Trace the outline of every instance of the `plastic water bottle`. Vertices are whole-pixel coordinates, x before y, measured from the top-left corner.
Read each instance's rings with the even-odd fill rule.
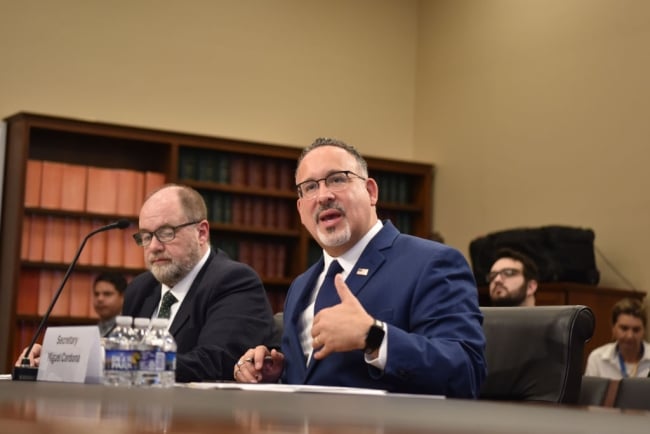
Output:
[[[132,317],[128,316],[118,316],[116,319],[116,325],[106,338],[104,342],[105,355],[104,360],[104,384],[110,386],[122,386],[127,387],[132,385],[132,371],[136,367],[132,356],[134,343],[133,338],[133,333],[131,327],[132,321]]]
[[[140,368],[141,352],[142,344],[145,336],[150,327],[151,319],[143,317],[136,317],[133,321],[134,326],[133,329],[133,343],[134,341],[133,350],[134,348],[133,357],[134,368],[132,372],[132,383],[137,386],[138,378],[138,372]]]
[[[140,362],[136,377],[136,385],[144,387],[172,387],[175,381],[176,351],[177,347],[172,335],[167,331],[168,319],[158,318],[151,319],[151,326],[146,333],[140,347]]]

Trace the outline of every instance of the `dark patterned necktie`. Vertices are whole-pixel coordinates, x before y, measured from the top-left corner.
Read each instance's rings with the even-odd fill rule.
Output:
[[[168,291],[163,295],[162,301],[157,317],[160,318],[170,318],[171,312],[171,307],[174,303],[178,301],[175,296],[170,292],[172,291]]]
[[[343,271],[343,270],[338,261],[334,260],[330,265],[316,298],[314,308],[314,316],[323,308],[332,306],[341,302],[334,284],[334,279],[335,275]]]

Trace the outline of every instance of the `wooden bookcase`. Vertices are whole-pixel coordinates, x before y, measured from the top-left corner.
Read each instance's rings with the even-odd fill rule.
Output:
[[[72,240],[60,233],[63,219],[82,226],[77,235],[126,216],[134,225],[126,230],[123,249],[140,249],[128,239],[137,226],[137,208],[131,212],[81,209],[72,210],[48,205],[26,203],[26,191],[34,180],[28,176],[28,165],[60,163],[111,174],[124,171],[138,174],[135,197],[142,198],[147,188],[140,179],[151,173],[162,176],[163,181],[190,185],[202,193],[208,205],[212,244],[237,259],[252,265],[261,276],[274,310],[282,310],[286,291],[294,277],[320,257],[320,249],[301,225],[295,206],[294,174],[296,161],[301,151],[297,148],[56,117],[27,113],[19,113],[5,119],[7,132],[0,241],[0,355],[1,372],[8,372],[20,349],[26,346],[41,318],[38,306],[51,301],[51,293],[39,294],[39,284],[29,285],[47,275],[56,290],[71,258],[65,257],[54,260],[31,260],[26,245],[39,227],[34,221],[55,221],[43,231],[45,240],[61,239],[77,247],[83,237]],[[433,169],[431,165],[367,157],[370,174],[380,185],[379,216],[390,219],[404,232],[427,238],[431,232]],[[85,296],[79,288],[71,294],[72,279],[85,275],[88,300],[91,292],[90,277],[101,271],[112,270],[131,276],[143,271],[141,266],[126,265],[118,262],[80,261],[57,304],[77,301]],[[90,307],[84,316],[62,309],[49,320],[52,325],[95,324],[94,313]],[[116,178],[114,191],[98,194],[102,199],[117,191],[118,199],[131,194],[131,181]],[[94,236],[83,251],[103,248],[90,246]],[[87,192],[87,200],[97,196]],[[135,251],[124,250],[129,256]]]

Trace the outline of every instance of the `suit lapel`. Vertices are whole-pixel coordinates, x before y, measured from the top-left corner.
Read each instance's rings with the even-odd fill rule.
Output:
[[[152,318],[154,312],[156,308],[160,301],[161,285],[162,284],[158,283],[151,292],[144,300],[140,311],[142,317]]]

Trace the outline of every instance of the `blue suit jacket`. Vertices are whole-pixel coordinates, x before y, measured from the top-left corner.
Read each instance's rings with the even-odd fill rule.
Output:
[[[234,364],[246,350],[270,339],[273,326],[272,311],[263,285],[255,271],[247,265],[232,260],[222,251],[213,249],[206,262],[197,275],[183,301],[170,327],[177,344],[177,359],[176,378],[177,382],[232,380]],[[161,285],[150,272],[145,272],[133,279],[126,289],[122,314],[137,317],[151,317],[160,302]]]
[[[286,357],[282,381],[292,384],[308,384],[376,388],[403,393],[438,394],[450,397],[477,397],[482,382],[487,374],[484,354],[485,340],[481,325],[483,318],[478,306],[478,294],[473,275],[464,257],[456,250],[441,244],[400,233],[390,222],[386,222],[380,232],[371,240],[346,280],[347,284],[369,314],[387,324],[388,354],[384,372],[368,365],[361,350],[335,353],[320,361],[313,360],[307,367],[300,343],[299,317],[306,307],[307,300],[323,267],[322,259],[297,278],[290,287],[285,305],[282,350]],[[367,274],[356,272],[360,269],[368,269]]]

